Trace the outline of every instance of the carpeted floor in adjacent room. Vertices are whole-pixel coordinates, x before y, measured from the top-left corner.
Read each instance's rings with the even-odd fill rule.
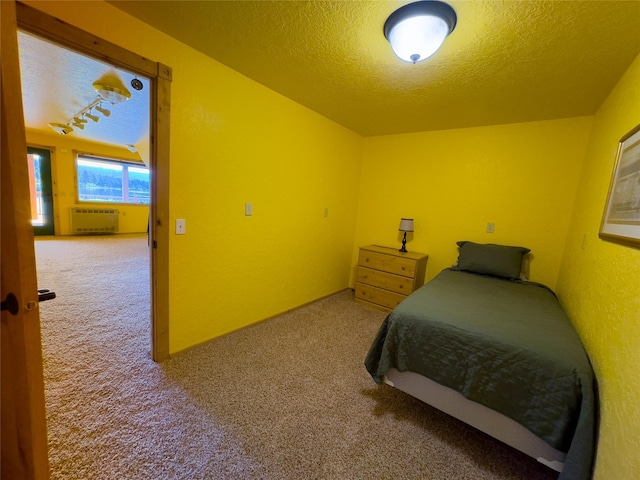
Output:
[[[190,349],[159,365],[149,359],[149,266],[146,234],[117,236],[62,238],[47,237],[36,241],[39,287],[54,290],[59,298],[41,304],[44,363],[52,479],[473,479],[554,479],[558,476],[537,462],[393,388],[374,384],[362,364],[369,346],[385,314],[353,302],[352,291],[344,291],[297,310]],[[207,300],[211,322],[216,322],[215,297]]]

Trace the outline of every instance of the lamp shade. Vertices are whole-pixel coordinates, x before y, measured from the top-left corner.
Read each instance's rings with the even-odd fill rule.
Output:
[[[426,59],[433,55],[440,47],[446,38],[454,29],[457,22],[457,17],[453,8],[444,2],[425,0],[406,5],[393,12],[386,21],[384,27],[384,34],[390,43],[395,54],[401,59],[408,62],[415,63]]]
[[[413,232],[414,230],[414,221],[413,219],[401,218],[400,226],[399,227],[399,231],[408,232]]]

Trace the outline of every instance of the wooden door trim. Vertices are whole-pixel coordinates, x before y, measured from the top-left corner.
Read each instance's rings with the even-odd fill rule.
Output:
[[[18,1],[16,10],[19,28],[49,39],[55,43],[114,65],[130,69],[138,73],[153,77],[158,75],[158,63],[152,61],[76,27],[57,18],[49,15],[35,8]]]
[[[151,326],[152,346],[152,357],[154,361],[162,361],[169,358],[169,257],[168,251],[170,230],[169,203],[170,101],[171,75],[171,68],[158,63],[159,74],[156,78],[155,98],[152,102],[155,107],[155,121],[152,125],[152,143],[155,153],[152,157],[152,166],[155,162],[151,183],[152,190],[155,194],[150,213],[153,220],[150,226],[150,231],[152,246],[151,265],[152,295],[152,321]]]
[[[169,357],[169,191],[170,88],[172,77],[172,69],[168,66],[150,60],[45,13],[21,2],[16,2],[17,25],[21,29],[38,35],[60,45],[150,78],[151,88],[150,164],[152,173],[151,189],[152,199],[150,210],[151,272],[151,356],[154,361],[163,361]]]

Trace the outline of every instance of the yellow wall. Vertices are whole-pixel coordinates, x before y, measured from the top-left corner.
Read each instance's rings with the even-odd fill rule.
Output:
[[[430,254],[426,281],[456,262],[457,256],[456,242],[460,240],[524,246],[532,250],[531,279],[555,287],[557,276],[591,124],[591,116],[570,119],[365,138],[364,142],[363,169],[359,191],[358,222],[352,264],[357,262],[357,247],[368,244],[400,246],[399,222],[401,217],[415,218],[415,233],[409,235],[408,249]],[[487,222],[495,223],[495,233],[486,233]]]
[[[600,387],[601,426],[595,479],[599,480],[640,478],[640,321],[640,250],[600,240],[598,234],[619,141],[622,136],[640,123],[640,55],[633,63],[596,114],[588,148],[584,171],[580,182],[558,283],[558,292],[589,353]]]
[[[77,200],[76,173],[75,168],[76,152],[93,154],[118,159],[140,161],[139,155],[130,152],[126,149],[79,140],[71,136],[61,136],[57,134],[46,134],[37,131],[27,130],[27,142],[28,146],[45,148],[51,151],[52,187],[54,198],[54,222],[56,235],[71,235],[70,214],[70,207],[87,206],[87,202],[80,204]],[[119,233],[142,233],[147,231],[149,207],[145,205],[114,205],[110,203],[94,203],[90,205],[108,206],[119,210]]]
[[[40,9],[132,51],[173,68],[173,81],[171,87],[170,218],[186,218],[186,236],[170,236],[170,353],[176,352],[348,287],[362,149],[361,137],[182,44],[104,2],[74,2],[72,9],[67,2],[27,2]],[[250,218],[244,215],[245,202],[253,202],[254,214]]]
[[[371,243],[400,246],[399,217],[415,217],[416,235],[410,236],[409,249],[430,253],[427,280],[456,261],[456,240],[524,245],[534,250],[530,277],[557,289],[591,356],[602,390],[602,426],[595,478],[639,478],[640,410],[637,399],[640,386],[639,270],[639,251],[598,240],[597,233],[619,137],[640,122],[640,60],[636,61],[597,114],[592,130],[592,117],[368,138],[363,138],[269,90],[102,2],[75,2],[73,10],[62,2],[29,3],[85,30],[173,68],[171,128],[171,219],[186,218],[187,235],[170,237],[170,329],[172,353],[336,291],[349,285],[358,246]],[[244,217],[244,202],[253,202],[254,216]],[[495,222],[495,234],[485,233],[486,222]]]

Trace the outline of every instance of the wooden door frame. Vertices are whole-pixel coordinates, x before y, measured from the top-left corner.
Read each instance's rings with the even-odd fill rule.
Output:
[[[169,189],[170,92],[172,77],[172,68],[157,62],[152,61],[18,1],[16,5],[17,26],[21,29],[45,38],[60,45],[149,78],[151,91],[150,152],[151,187],[150,228],[151,256],[150,261],[151,295],[151,356],[154,361],[163,361],[169,357]]]

